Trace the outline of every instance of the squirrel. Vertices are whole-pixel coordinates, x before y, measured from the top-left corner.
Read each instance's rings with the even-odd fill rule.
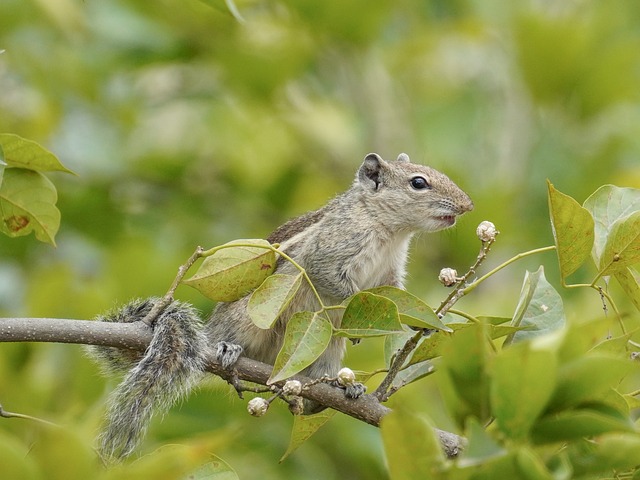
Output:
[[[337,304],[361,290],[387,285],[403,288],[408,250],[412,236],[419,231],[433,232],[453,226],[458,216],[474,208],[470,197],[444,174],[430,167],[411,163],[409,156],[403,153],[394,161],[385,161],[376,153],[367,154],[350,189],[330,200],[324,207],[290,220],[278,228],[267,238],[304,268],[325,304]],[[295,312],[304,310],[315,311],[319,306],[309,286],[304,284],[271,329],[263,330],[254,325],[247,314],[248,294],[236,301],[217,303],[206,325],[192,306],[178,301],[171,303],[155,321],[152,341],[143,356],[109,347],[88,347],[89,351],[108,370],[129,371],[111,396],[107,410],[105,431],[99,437],[100,451],[104,458],[115,460],[128,456],[139,443],[154,412],[164,412],[190,390],[203,373],[205,356],[211,351],[224,368],[231,368],[241,355],[272,365],[281,347],[287,322]],[[340,369],[346,347],[344,338],[333,337],[324,353],[301,373],[311,378],[334,377]],[[124,307],[100,316],[96,320],[114,322],[134,322],[146,317],[157,298],[135,300]],[[279,258],[275,273],[298,273],[291,263]],[[356,383],[344,393],[354,399],[364,393],[365,387]],[[338,327],[341,320],[341,311],[330,310],[331,321]],[[304,412],[313,413],[314,406]]]

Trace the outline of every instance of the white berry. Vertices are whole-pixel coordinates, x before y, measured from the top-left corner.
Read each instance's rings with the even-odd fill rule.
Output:
[[[477,228],[476,233],[479,239],[483,242],[493,241],[499,233],[493,223],[489,221],[484,221],[479,224]]]
[[[355,373],[350,369],[345,367],[340,370],[337,375],[337,380],[340,385],[345,386],[353,384],[356,380]]]
[[[438,279],[444,286],[449,287],[455,284],[458,280],[457,271],[451,268],[443,268],[440,272]]]
[[[247,409],[249,413],[253,416],[259,417],[264,415],[267,411],[269,407],[269,402],[261,397],[257,397],[250,400],[247,405]]]
[[[302,389],[302,385],[300,381],[296,380],[288,380],[284,385],[282,390],[285,395],[296,396],[300,395]]]

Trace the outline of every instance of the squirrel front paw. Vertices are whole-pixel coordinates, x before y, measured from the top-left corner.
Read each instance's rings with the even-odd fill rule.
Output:
[[[356,399],[362,396],[366,391],[366,386],[359,382],[355,382],[345,386],[345,397],[352,399]]]
[[[356,375],[351,369],[344,367],[338,373],[336,379],[336,385],[345,389],[345,397],[352,399],[356,399],[363,395],[366,391],[366,386],[360,382],[356,382]]]
[[[243,350],[242,346],[235,344],[227,342],[221,341],[216,344],[215,349],[215,356],[217,361],[221,364],[223,368],[227,369],[234,365],[242,354]]]

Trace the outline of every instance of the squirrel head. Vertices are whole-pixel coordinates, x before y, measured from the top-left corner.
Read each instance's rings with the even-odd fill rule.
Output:
[[[378,219],[382,218],[387,227],[394,230],[423,231],[435,231],[454,226],[457,217],[473,209],[473,203],[467,194],[444,174],[430,167],[411,163],[409,156],[402,152],[395,161],[385,161],[377,153],[370,153],[365,158],[356,175],[354,188],[365,196],[364,203],[366,209],[375,214]]]

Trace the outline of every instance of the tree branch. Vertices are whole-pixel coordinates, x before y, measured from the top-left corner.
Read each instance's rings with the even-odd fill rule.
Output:
[[[1,318],[0,323],[0,342],[51,342],[106,346],[144,351],[153,337],[151,329],[142,322],[128,323],[114,323],[64,319],[40,318]],[[356,400],[348,399],[341,390],[324,383],[314,383],[303,389],[301,396],[327,406],[359,420],[378,427],[382,418],[392,410],[382,405],[374,395],[364,395]],[[272,366],[247,358],[242,356],[234,366],[234,373],[238,379],[266,385],[272,371]],[[438,430],[438,434],[447,457],[456,457],[465,445],[465,439],[452,433]],[[211,355],[207,361],[207,371],[227,380],[231,380],[230,372],[226,370]],[[294,378],[300,381],[303,385],[312,383],[312,379],[299,375]],[[276,384],[282,387],[284,381]]]

